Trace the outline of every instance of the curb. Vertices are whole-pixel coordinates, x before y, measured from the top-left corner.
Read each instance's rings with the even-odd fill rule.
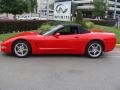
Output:
[[[116,44],[116,47],[120,48],[120,44]]]

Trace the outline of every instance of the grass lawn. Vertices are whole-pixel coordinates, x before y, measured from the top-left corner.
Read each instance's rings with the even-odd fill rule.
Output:
[[[0,34],[0,41],[2,41],[6,39],[15,35],[19,33],[9,33],[7,34]]]
[[[120,29],[118,29],[114,27],[109,27],[105,26],[95,25],[95,28],[106,31],[107,32],[111,32],[116,34],[117,39],[117,43],[120,44]]]
[[[115,27],[109,27],[105,26],[95,25],[95,28],[98,29],[103,30],[107,32],[112,32],[116,34],[117,38],[117,43],[120,44],[120,29],[116,29]],[[17,34],[19,33],[9,33],[7,34],[0,34],[0,41],[2,41],[8,38]],[[39,33],[39,30],[38,31]]]

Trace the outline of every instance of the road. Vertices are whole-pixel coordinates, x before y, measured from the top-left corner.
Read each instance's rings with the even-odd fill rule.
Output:
[[[112,52],[104,54],[101,58],[97,59],[91,59],[86,57],[75,55],[49,55],[32,56],[32,57],[22,59],[13,57],[11,56],[0,53],[0,90],[120,90],[120,49],[118,48],[117,48]]]

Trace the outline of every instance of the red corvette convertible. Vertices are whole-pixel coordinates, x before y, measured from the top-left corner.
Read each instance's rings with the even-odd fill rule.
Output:
[[[112,51],[114,49],[116,42],[116,38],[115,34],[111,33],[99,32],[91,32],[85,29],[79,25],[74,24],[76,25],[71,24],[73,25],[59,25],[47,32],[43,33],[29,32],[25,32],[17,35],[4,41],[1,45],[1,50],[6,53],[15,55],[16,56],[21,58],[29,56],[32,54],[78,54],[87,55],[87,56],[92,58],[96,58],[100,57],[103,53],[104,52]]]

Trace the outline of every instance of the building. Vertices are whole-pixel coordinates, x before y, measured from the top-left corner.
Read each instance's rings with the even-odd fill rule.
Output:
[[[51,4],[55,3],[54,2],[53,0],[43,0],[45,1],[41,0],[38,0],[38,12],[36,12],[40,15],[38,16],[42,18],[47,18],[52,19],[53,17],[53,12],[54,12],[53,8],[50,8]]]
[[[88,16],[89,18],[92,14],[92,11],[94,7],[92,4],[93,0],[78,0],[80,1],[74,0],[73,2],[77,5],[77,9],[78,9],[82,10],[85,17],[88,15],[91,15],[89,16]],[[109,7],[108,14],[108,16],[115,18],[114,16],[115,14],[118,15],[120,14],[120,0],[119,1],[115,0],[107,0],[106,3],[107,1],[106,5],[107,3]],[[115,1],[116,1],[116,2],[115,3]]]
[[[16,15],[16,18],[25,18],[36,17],[47,18],[49,16],[50,19],[52,19],[53,15],[53,9],[50,9],[50,7],[48,11],[48,9],[47,5],[48,6],[52,4],[54,3],[54,0],[37,0],[38,5],[37,12],[38,13],[25,13],[18,15]],[[4,13],[5,14],[0,14],[0,19],[7,19],[7,15]],[[13,15],[12,14],[8,14],[8,19],[13,19]],[[49,15],[47,14],[48,12],[49,11]],[[49,2],[48,3],[48,1],[49,1]],[[48,4],[49,4],[49,5],[48,5]]]
[[[43,18],[47,18],[51,19],[53,18],[53,14],[54,12],[53,7],[55,2],[66,1],[72,1],[70,0],[37,0],[38,4],[38,6],[37,13],[32,13],[34,14],[29,13],[25,13],[21,15],[17,15],[17,17],[28,17],[35,16]],[[88,18],[92,18],[93,14],[92,16],[93,7],[94,8],[93,4],[93,0],[72,0],[73,3],[77,6],[76,8],[82,11],[84,17]],[[119,15],[120,17],[120,0],[106,0],[107,3],[105,4],[109,4],[108,17],[114,18],[115,20],[115,17]],[[1,14],[0,17],[6,17],[6,14]],[[8,16],[11,18],[14,16],[10,15]]]
[[[91,4],[93,4],[93,0],[72,0],[72,1],[77,7],[77,9],[81,10],[83,12],[83,16],[86,17],[92,18],[90,17],[92,17],[92,13],[94,6]],[[120,0],[106,0],[107,3],[105,4],[108,4],[109,7],[108,14],[109,17],[115,18],[115,16],[120,15]],[[68,0],[57,0],[54,2],[65,1],[70,1]]]

